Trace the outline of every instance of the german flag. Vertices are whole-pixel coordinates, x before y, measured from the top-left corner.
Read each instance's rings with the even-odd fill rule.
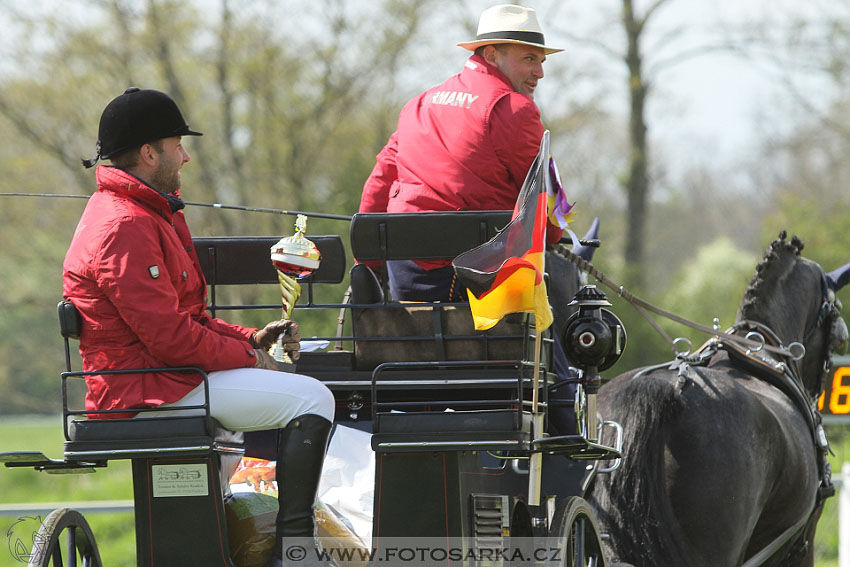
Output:
[[[470,306],[476,330],[485,330],[495,326],[506,314],[518,312],[535,313],[537,329],[544,330],[552,323],[553,317],[548,301],[544,280],[545,240],[548,196],[546,182],[549,157],[549,132],[545,131],[540,150],[531,167],[520,191],[511,222],[490,241],[456,257],[452,263],[459,281],[468,288]]]

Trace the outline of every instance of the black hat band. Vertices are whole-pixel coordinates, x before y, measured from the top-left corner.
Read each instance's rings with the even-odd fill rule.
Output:
[[[541,46],[545,45],[544,36],[543,34],[538,32],[518,31],[499,31],[480,34],[477,35],[477,40],[487,40],[491,39],[506,40],[512,40],[541,45]]]

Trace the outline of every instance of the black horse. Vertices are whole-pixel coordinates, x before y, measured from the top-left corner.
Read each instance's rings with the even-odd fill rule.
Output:
[[[599,414],[619,422],[624,428],[624,455],[620,470],[597,477],[587,496],[598,512],[601,531],[610,535],[606,543],[606,556],[641,567],[727,567],[743,565],[813,566],[813,537],[823,502],[831,488],[825,457],[826,442],[813,405],[821,390],[832,351],[848,338],[834,293],[848,278],[846,270],[826,275],[819,265],[799,255],[803,245],[796,237],[786,242],[784,231],[770,246],[739,307],[736,325],[728,332],[742,337],[755,330],[770,346],[757,352],[726,338],[708,342],[699,353],[663,365],[629,371],[602,387],[599,396]],[[801,360],[780,353],[796,341],[806,348]],[[789,349],[799,357],[800,347]]]

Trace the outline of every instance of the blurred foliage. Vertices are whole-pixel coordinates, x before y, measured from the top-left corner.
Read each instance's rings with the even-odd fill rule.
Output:
[[[473,34],[484,0],[383,0],[367,3],[345,0],[297,1],[282,7],[272,0],[183,2],[171,0],[74,0],[55,6],[4,4],[3,72],[0,85],[0,193],[46,193],[88,195],[94,190],[94,174],[80,166],[79,159],[93,156],[99,115],[107,102],[130,85],[162,89],[176,98],[190,124],[206,135],[185,140],[193,159],[183,171],[184,200],[349,215],[357,210],[361,188],[407,97],[459,70],[468,54],[449,39]],[[842,224],[850,217],[846,135],[815,120],[770,139],[758,160],[732,175],[703,164],[671,175],[661,148],[652,148],[650,170],[653,187],[647,211],[645,286],[630,292],[708,326],[716,315],[724,327],[730,323],[762,248],[784,227],[807,242],[806,254],[831,269],[848,260],[850,237]],[[55,412],[59,406],[58,370],[63,366],[54,308],[60,297],[62,259],[86,200],[5,197],[0,212],[0,413]],[[627,121],[600,103],[616,73],[596,64],[584,68],[566,55],[552,58],[537,101],[553,136],[552,149],[571,201],[577,201],[576,233],[582,234],[595,216],[601,217],[603,245],[593,263],[620,282],[627,271],[622,252],[628,240],[622,182],[628,167]],[[188,206],[186,214],[194,235],[291,235],[294,217]],[[670,358],[672,350],[638,313],[609,290],[605,290],[628,329],[629,343],[624,357],[608,374]],[[335,335],[338,312],[295,311],[305,337]],[[277,304],[277,290],[247,286],[226,291],[234,301]],[[346,222],[312,218],[307,226],[310,234],[341,234],[347,247]],[[225,319],[256,326],[278,315],[274,309],[259,313],[224,313]],[[348,282],[317,290],[316,302],[340,303]],[[847,107],[837,103],[828,111],[831,124],[846,123]],[[567,45],[571,37],[554,19],[552,44]],[[558,15],[559,6],[539,7],[541,18]],[[662,323],[673,337],[690,333]],[[746,191],[737,180],[746,176]]]
[[[17,65],[0,82],[0,192],[89,195],[94,189],[94,171],[81,168],[79,160],[94,154],[98,120],[105,103],[131,85],[160,89],[173,95],[191,125],[206,136],[185,141],[193,160],[183,171],[184,200],[344,214],[356,212],[362,186],[404,100],[394,94],[399,62],[414,42],[429,43],[420,30],[423,17],[445,0],[388,0],[373,3],[369,9],[353,9],[350,2],[301,3],[302,19],[288,19],[273,2],[254,2],[249,6],[226,0],[200,5],[163,0],[140,3],[123,0],[92,2],[79,0],[56,10],[11,10],[7,15],[20,35],[5,48]],[[62,343],[57,331],[55,306],[61,297],[61,264],[85,199],[5,198],[0,213],[2,240],[0,282],[0,413],[55,412],[60,406],[57,372],[62,366]],[[191,207],[185,213],[195,236],[264,234],[277,236],[291,234],[295,217]],[[303,309],[298,314],[304,336],[336,334],[336,312],[323,317]],[[280,304],[279,292],[248,287],[229,291],[235,302]],[[341,234],[347,242],[347,223],[313,218],[308,225],[309,234]],[[258,326],[279,315],[275,311],[256,314],[222,314],[235,321]],[[346,284],[317,291],[316,302],[341,303]]]

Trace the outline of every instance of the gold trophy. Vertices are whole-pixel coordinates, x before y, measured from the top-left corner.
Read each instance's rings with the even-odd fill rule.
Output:
[[[271,260],[277,271],[281,288],[282,310],[282,319],[290,319],[295,305],[301,292],[301,286],[297,281],[311,274],[320,266],[321,254],[314,243],[305,237],[307,216],[300,214],[296,216],[295,235],[283,238],[271,247]],[[281,334],[276,342],[269,350],[270,355],[277,361],[289,364],[294,363],[283,348],[283,337]]]

